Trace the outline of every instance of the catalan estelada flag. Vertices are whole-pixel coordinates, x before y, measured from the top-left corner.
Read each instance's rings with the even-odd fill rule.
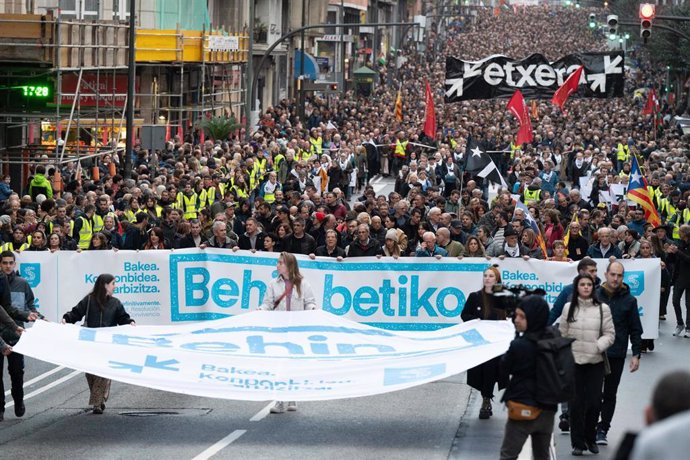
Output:
[[[398,122],[402,122],[403,120],[403,113],[402,98],[401,87],[398,91],[395,104],[395,117]]]
[[[636,156],[633,155],[628,187],[627,194],[627,199],[635,202],[644,210],[646,221],[656,227],[661,225],[661,219],[657,210],[650,196],[647,186],[647,182],[642,173]]]
[[[536,241],[540,248],[543,254],[544,259],[548,258],[547,257],[547,251],[545,242],[539,226],[536,221],[532,216],[527,207],[523,202],[517,201],[516,205],[515,210],[522,209],[525,215],[526,222],[529,226],[534,232],[536,236]],[[515,217],[515,211],[513,215]]]

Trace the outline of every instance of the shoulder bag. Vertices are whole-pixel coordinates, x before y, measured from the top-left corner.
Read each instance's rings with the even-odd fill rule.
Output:
[[[609,359],[606,351],[601,353],[603,361],[604,367],[604,376],[611,374],[611,369]],[[601,304],[599,304],[600,316],[600,333],[599,337],[603,337],[603,308]]]

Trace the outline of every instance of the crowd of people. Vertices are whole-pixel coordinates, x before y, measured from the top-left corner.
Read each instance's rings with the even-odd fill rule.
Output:
[[[505,100],[476,100],[444,105],[445,55],[473,61],[498,53],[518,59],[539,52],[552,61],[570,53],[604,51],[608,41],[599,31],[588,28],[588,12],[605,17],[605,10],[538,6],[515,11],[480,9],[474,21],[455,20],[440,37],[430,37],[440,46],[423,54],[411,44],[405,45],[378,68],[380,77],[370,97],[361,97],[351,90],[333,104],[316,96],[310,98],[305,119],[299,119],[296,101],[286,100],[264,110],[248,141],[241,130],[226,139],[200,141],[196,134],[172,138],[161,152],[138,148],[131,152],[134,168],[131,178],[123,178],[124,157],[109,153],[95,160],[70,163],[60,169],[63,186],[53,189],[56,168],[47,157],[36,159],[30,183],[20,187],[6,178],[0,185],[0,237],[5,251],[138,250],[201,248],[278,252],[339,258],[363,257],[488,257],[580,261],[589,259],[658,258],[663,273],[660,319],[664,320],[672,287],[677,336],[690,337],[690,296],[685,297],[685,318],[680,303],[684,292],[690,287],[690,207],[690,154],[687,137],[673,127],[673,116],[684,112],[686,96],[670,99],[663,89],[664,71],[657,70],[641,46],[627,51],[625,97],[602,99],[572,98],[567,102],[567,115],[545,100],[537,101],[531,112],[534,142],[516,146],[517,123],[505,109]],[[638,158],[663,224],[649,224],[644,211],[621,197],[607,198],[611,185],[627,184],[633,156]],[[495,159],[509,186],[493,191],[488,182],[465,171],[465,154],[471,140]],[[580,308],[562,308],[568,325],[573,314],[584,315],[599,304],[585,294],[597,288],[597,279],[586,274],[576,282]],[[420,76],[426,76],[434,89],[438,131],[432,139],[423,134],[424,84]],[[646,92],[654,87],[661,98],[661,124],[642,113]],[[587,431],[577,431],[577,449],[592,447],[591,415],[578,411],[578,427],[586,418]],[[378,195],[371,181],[378,176],[395,178],[394,192]],[[403,120],[397,121],[394,108],[398,88],[402,88]],[[485,403],[493,396],[493,389],[482,388]],[[490,417],[490,404],[483,404],[482,418]],[[593,286],[580,292],[579,281]],[[580,376],[595,385],[598,377]],[[485,313],[467,311],[468,319]],[[589,186],[582,187],[580,178],[589,178]],[[644,342],[641,352],[654,346]],[[524,203],[530,215],[517,205]]]

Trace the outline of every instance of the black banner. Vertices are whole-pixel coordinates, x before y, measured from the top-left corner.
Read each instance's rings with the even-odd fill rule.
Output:
[[[570,54],[550,64],[542,54],[534,54],[522,60],[516,60],[503,56],[496,55],[474,62],[448,57],[446,61],[445,102],[456,102],[465,100],[510,97],[516,89],[520,89],[525,98],[536,99],[551,98],[556,90],[562,85],[566,78],[580,66],[585,65],[577,93],[572,96],[601,98],[622,97],[624,88],[624,54],[621,50],[615,52]]]

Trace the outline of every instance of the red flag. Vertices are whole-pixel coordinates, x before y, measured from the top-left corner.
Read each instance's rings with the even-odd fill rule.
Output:
[[[518,120],[520,125],[520,128],[518,132],[516,141],[518,145],[522,145],[526,143],[531,143],[533,139],[532,127],[528,109],[523,96],[520,90],[516,90],[508,103],[507,108]]]
[[[655,114],[658,110],[658,100],[654,89],[649,89],[647,96],[647,101],[645,106],[642,112],[643,115],[648,115]]]
[[[579,85],[579,83],[584,67],[582,64],[575,72],[570,75],[559,89],[555,93],[552,99],[552,103],[558,106],[564,112],[564,105],[570,95],[576,91]]]
[[[430,86],[428,80],[426,82],[425,99],[426,111],[425,115],[424,132],[429,138],[434,139],[436,135],[436,119],[435,115],[433,98]]]

